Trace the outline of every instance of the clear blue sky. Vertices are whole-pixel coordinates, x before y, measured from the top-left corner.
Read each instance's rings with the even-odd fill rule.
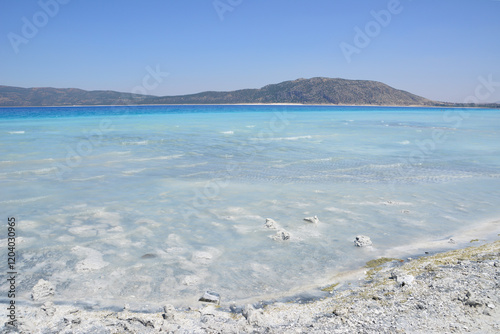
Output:
[[[479,89],[481,102],[500,101],[500,0],[401,0],[391,15],[390,22],[376,23],[371,11],[379,12],[398,0],[142,0],[58,0],[24,1],[0,0],[0,84],[24,87],[72,87],[90,90],[107,89],[128,92],[143,82],[148,67],[170,73],[157,87],[149,88],[148,93],[154,95],[172,95],[192,93],[208,90],[229,90],[258,87],[287,80],[319,76],[374,80],[429,98],[444,101],[462,102],[482,84],[477,77],[490,78],[495,84]],[[356,27],[363,31],[372,27],[369,44],[362,40],[355,41]],[[357,51],[346,58],[340,45],[357,47]],[[37,23],[37,33],[24,26]],[[213,3],[223,4],[218,13]],[[52,4],[45,11],[40,3]],[[56,12],[53,2],[59,4]]]

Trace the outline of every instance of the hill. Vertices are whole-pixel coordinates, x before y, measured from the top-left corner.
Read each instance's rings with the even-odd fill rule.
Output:
[[[354,80],[323,78],[314,78],[310,79],[299,79],[265,86],[259,89],[247,89],[228,92],[209,92],[180,96],[168,96],[144,100],[148,103],[173,104],[180,104],[184,103],[195,104],[254,103],[291,103],[314,104],[371,105],[432,105],[432,101],[404,91],[395,89],[382,83],[373,81]]]
[[[109,91],[87,91],[79,89],[69,88],[62,89],[52,88],[25,88],[6,86],[0,86],[0,106],[55,106],[78,105],[119,105],[135,103],[139,102],[149,96]]]
[[[453,104],[432,101],[405,91],[396,89],[377,81],[337,79],[318,77],[309,79],[300,79],[267,85],[259,89],[247,89],[225,92],[208,91],[195,94],[162,97],[118,92],[114,91],[89,91],[71,88],[60,89],[54,88],[24,88],[5,86],[0,86],[0,106],[55,106],[78,105],[130,105],[153,104],[230,104],[253,103],[291,103],[314,104],[355,105],[383,105],[406,106],[410,105],[429,106],[457,106]]]

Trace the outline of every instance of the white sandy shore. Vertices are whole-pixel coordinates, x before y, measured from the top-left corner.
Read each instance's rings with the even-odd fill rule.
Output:
[[[443,236],[432,239],[416,241],[407,245],[393,248],[387,251],[383,256],[388,257],[404,257],[416,254],[423,254],[426,252],[431,252],[451,250],[461,246],[464,247],[472,242],[470,240],[477,240],[477,242],[482,242],[493,241],[496,236],[500,233],[500,219],[496,219],[492,220],[486,220],[478,223],[471,227],[463,228],[457,231],[452,236]]]
[[[153,106],[329,106],[336,107],[334,106],[345,107],[385,107],[408,108],[413,108],[417,107],[424,108],[435,108],[440,109],[444,108],[449,109],[486,109],[483,107],[465,107],[443,106],[412,105],[389,105],[367,104],[314,104],[292,103],[238,103],[240,104],[232,103],[227,104],[147,104],[115,105],[72,105],[38,106],[0,106],[0,108],[61,108],[84,107],[130,107]]]
[[[325,289],[331,293],[328,297],[309,302],[283,303],[226,304],[219,305],[199,302],[196,306],[186,309],[176,309],[166,301],[164,309],[154,313],[143,313],[125,309],[119,312],[107,310],[88,310],[69,305],[54,303],[50,295],[33,302],[19,304],[17,310],[17,327],[4,326],[1,333],[256,333],[467,333],[500,333],[500,239],[500,220],[494,220],[454,235],[455,244],[445,240],[420,242],[408,247],[395,250],[399,255],[449,247],[454,250],[432,255],[424,255],[417,259],[393,260],[380,261],[371,267],[340,274],[328,278],[331,285]],[[476,246],[463,248],[464,244]],[[356,279],[359,284],[350,284]]]

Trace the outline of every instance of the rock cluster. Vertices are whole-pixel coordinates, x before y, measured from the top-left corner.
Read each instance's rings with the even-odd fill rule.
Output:
[[[278,241],[282,241],[289,240],[290,238],[290,233],[285,230],[286,229],[281,228],[279,224],[271,218],[267,218],[264,226],[270,229],[277,230],[277,231],[274,235],[270,236],[273,240]]]
[[[291,237],[290,233],[284,229],[274,220],[270,218],[267,218],[264,226],[269,229],[277,230],[277,231],[274,235],[270,236],[273,240],[278,241],[285,241],[290,239]],[[307,217],[303,219],[305,221],[316,224],[320,222],[317,216],[312,216],[314,217]]]

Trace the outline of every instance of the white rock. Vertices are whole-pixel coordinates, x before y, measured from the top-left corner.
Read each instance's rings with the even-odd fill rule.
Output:
[[[213,303],[220,304],[220,296],[219,294],[214,292],[206,291],[203,296],[198,300],[204,302],[209,302]]]
[[[313,223],[319,223],[319,220],[317,216],[313,216],[315,217],[307,217],[302,220]]]
[[[169,320],[171,321],[175,320],[175,308],[173,305],[169,304],[168,304],[163,307],[164,312],[163,317],[165,320]]]
[[[53,286],[50,282],[43,280],[45,279],[40,279],[37,284],[33,287],[31,296],[32,300],[37,301],[45,299],[54,295],[55,290]]]
[[[258,325],[260,324],[258,323],[262,321],[261,317],[263,313],[262,310],[256,310],[252,305],[248,304],[246,305],[245,305],[242,311],[242,314],[247,320],[250,325]]]
[[[415,279],[414,276],[405,274],[398,270],[396,270],[391,273],[391,278],[396,280],[397,283],[401,286],[411,285]]]
[[[357,235],[354,241],[355,246],[360,247],[372,246],[372,242],[368,236],[361,235]]]
[[[282,240],[288,240],[290,239],[290,235],[287,231],[283,230],[279,230],[275,235],[271,237],[272,239],[277,241]]]
[[[278,227],[278,226],[277,222],[272,219],[268,218],[266,220],[265,226],[268,228],[273,229],[277,229]]]

